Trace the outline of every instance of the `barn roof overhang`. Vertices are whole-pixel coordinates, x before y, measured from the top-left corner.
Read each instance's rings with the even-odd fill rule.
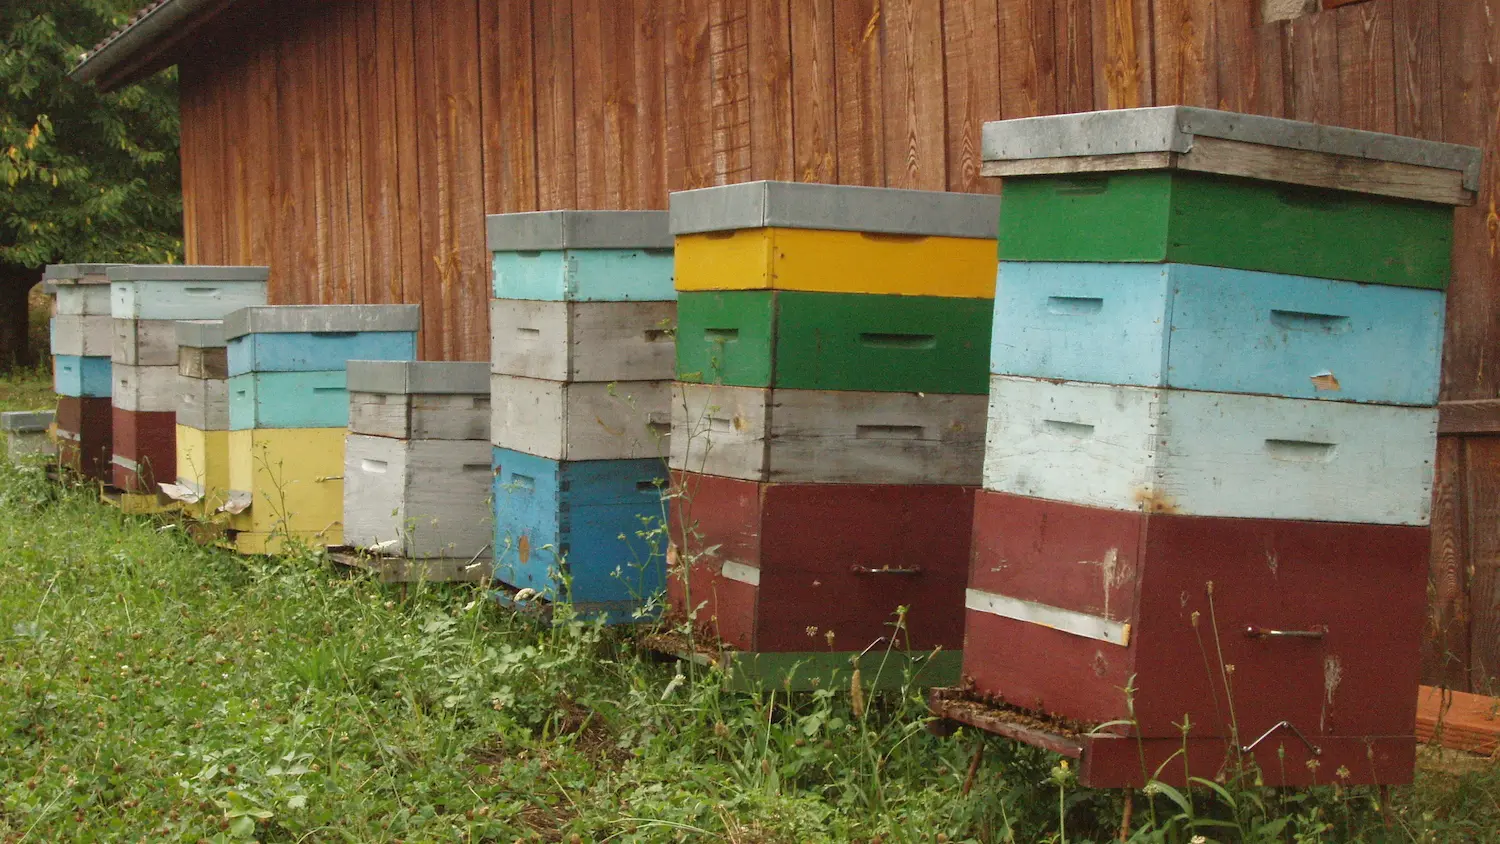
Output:
[[[107,91],[139,80],[175,63],[204,27],[212,23],[227,9],[240,0],[156,0],[133,15],[129,22],[106,38],[84,55],[81,61],[69,74],[76,82],[93,83]]]

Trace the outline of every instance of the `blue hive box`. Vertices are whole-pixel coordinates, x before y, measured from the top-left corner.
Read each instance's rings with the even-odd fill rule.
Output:
[[[54,390],[56,394],[71,397],[96,398],[109,398],[112,394],[112,358],[106,357],[59,355],[54,358]]]
[[[336,305],[332,306],[274,306],[247,308],[230,314],[224,322],[230,376],[256,372],[324,372],[345,369],[349,360],[415,360],[420,315],[419,305]]]
[[[666,211],[549,211],[493,215],[487,218],[487,230],[492,259],[494,297],[504,299],[563,301],[675,301],[673,243]]]
[[[608,623],[631,623],[645,602],[665,588],[665,529],[662,493],[667,486],[668,470],[660,459],[558,461],[495,447],[493,492],[495,515],[494,571],[496,579],[515,587],[535,589],[547,601],[562,597],[566,572],[568,596],[579,615],[591,618],[603,614]],[[642,532],[660,532],[654,539],[636,535]]]

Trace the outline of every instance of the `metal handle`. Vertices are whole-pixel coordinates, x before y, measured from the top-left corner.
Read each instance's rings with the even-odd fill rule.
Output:
[[[1313,743],[1298,729],[1290,721],[1283,720],[1274,725],[1248,745],[1243,745],[1239,748],[1241,753],[1250,753],[1260,744],[1277,732],[1284,729],[1289,731],[1302,741],[1314,756],[1321,756],[1321,748]]]
[[[1323,639],[1328,631],[1326,626],[1320,625],[1308,630],[1281,630],[1266,628],[1250,624],[1245,630],[1247,636],[1260,639],[1274,638]]]
[[[874,568],[857,565],[852,565],[850,568],[851,573],[863,575],[876,575],[880,574],[899,575],[918,575],[922,573],[921,567],[888,567]]]

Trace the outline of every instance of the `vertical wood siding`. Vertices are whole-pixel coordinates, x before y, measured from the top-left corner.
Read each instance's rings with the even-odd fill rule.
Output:
[[[1485,184],[1477,207],[1460,210],[1445,350],[1444,400],[1500,398],[1500,218],[1495,209],[1500,167],[1494,156],[1500,107],[1500,0],[1365,0],[1289,22],[1261,25],[1253,0],[341,0],[316,4],[274,0],[272,9],[182,63],[183,169],[188,260],[196,263],[269,263],[273,302],[412,302],[424,305],[422,357],[479,360],[487,355],[485,213],[556,208],[662,208],[671,190],[766,178],[995,192],[995,181],[978,178],[979,128],[985,120],[1067,111],[1180,103],[1254,112],[1486,146]],[[1428,678],[1484,690],[1500,672],[1500,437],[1444,437],[1437,466]]]

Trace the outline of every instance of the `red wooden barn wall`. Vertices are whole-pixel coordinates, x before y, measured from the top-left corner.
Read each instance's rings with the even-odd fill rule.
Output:
[[[487,355],[485,213],[554,208],[662,208],[670,190],[765,178],[971,191],[998,189],[977,175],[980,126],[984,120],[1100,108],[1182,103],[1261,113],[1486,146],[1485,185],[1477,208],[1461,210],[1444,374],[1444,400],[1487,400],[1499,397],[1500,306],[1495,146],[1500,100],[1500,0],[1365,0],[1286,23],[1260,24],[1257,0],[373,0],[310,3],[273,1],[182,62],[183,160],[189,262],[270,264],[274,302],[417,302],[425,305],[421,352],[433,359],[480,359]],[[1439,449],[1428,678],[1481,689],[1500,673],[1500,438],[1492,405],[1478,404],[1479,423],[1451,423]]]

